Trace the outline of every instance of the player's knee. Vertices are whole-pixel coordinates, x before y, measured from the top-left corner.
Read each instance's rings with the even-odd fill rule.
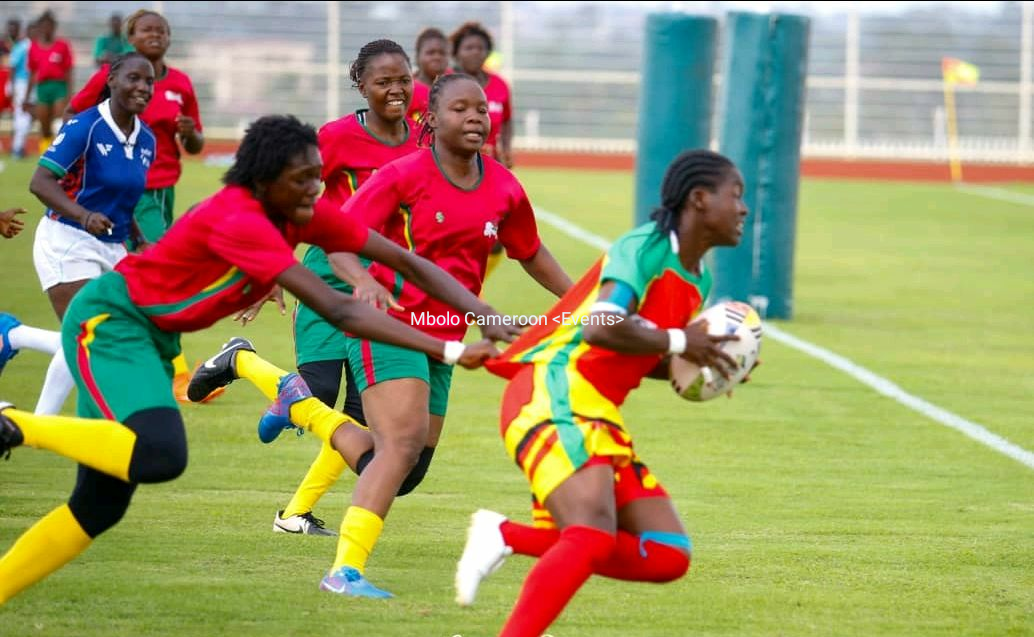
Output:
[[[675,581],[685,576],[691,566],[691,545],[687,536],[674,534],[657,534],[648,532],[641,535],[640,553],[649,560],[652,565],[650,581],[661,583]]]
[[[403,496],[413,491],[422,481],[425,477],[432,460],[435,451],[435,447],[425,447],[420,453],[417,461],[413,468],[404,480],[397,493],[398,496]]]
[[[677,580],[685,576],[689,570],[691,563],[691,554],[675,549],[669,551],[670,555],[658,572],[657,582],[663,583]]]
[[[124,424],[135,432],[137,437],[129,470],[129,477],[132,482],[145,483],[158,483],[172,480],[180,476],[187,466],[187,446],[184,425],[179,411],[174,408],[162,407],[139,411],[127,418]]]
[[[423,440],[416,436],[408,436],[402,435],[385,441],[377,450],[376,454],[390,457],[392,462],[397,463],[397,466],[403,467],[408,471],[412,470],[417,464],[423,449]]]
[[[77,483],[68,503],[69,508],[78,523],[89,537],[94,538],[119,523],[129,506],[135,486],[91,469],[80,467]]]

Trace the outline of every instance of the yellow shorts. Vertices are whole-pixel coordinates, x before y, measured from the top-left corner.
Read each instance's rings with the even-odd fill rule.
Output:
[[[575,370],[564,367],[545,365],[529,365],[511,379],[503,395],[501,414],[501,432],[507,452],[525,474],[535,500],[542,504],[553,490],[585,465],[600,463],[603,458],[618,470],[638,462],[630,436],[626,430],[617,407],[605,398]]]

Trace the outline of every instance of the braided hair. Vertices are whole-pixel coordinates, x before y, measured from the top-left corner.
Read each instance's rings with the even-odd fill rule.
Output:
[[[111,61],[108,73],[108,78],[114,77],[125,63],[134,59],[140,59],[150,63],[150,61],[142,54],[136,51],[132,51],[118,56]],[[111,97],[111,90],[106,81],[94,105],[99,104]]]
[[[268,115],[255,120],[248,128],[236,153],[234,163],[223,177],[223,184],[247,187],[254,192],[259,183],[267,183],[275,180],[295,156],[303,152],[310,146],[318,146],[316,130],[310,125],[303,123],[292,115]]]
[[[445,86],[460,80],[466,80],[471,81],[477,84],[477,80],[471,76],[464,73],[452,73],[439,76],[432,85],[429,92],[427,112],[423,114],[422,120],[422,125],[418,136],[417,143],[420,146],[426,146],[430,147],[434,142],[434,130],[430,127],[429,122],[428,114],[436,110],[441,92]]]
[[[357,57],[351,65],[349,76],[353,83],[353,88],[358,88],[364,74],[370,61],[381,54],[395,54],[400,55],[405,59],[407,66],[411,66],[410,60],[404,49],[394,41],[386,39],[380,39],[369,42],[361,48]]]
[[[694,149],[682,153],[673,160],[666,172],[661,187],[661,205],[652,212],[651,219],[657,223],[657,230],[659,238],[667,238],[671,232],[678,229],[680,213],[689,195],[694,188],[703,188],[713,193],[734,167],[733,161],[722,155],[705,149]]]

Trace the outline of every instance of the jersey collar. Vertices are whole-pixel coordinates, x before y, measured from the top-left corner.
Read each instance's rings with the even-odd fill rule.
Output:
[[[134,115],[134,125],[133,130],[128,138],[116,123],[111,115],[110,102],[110,98],[100,104],[97,108],[102,118],[107,124],[122,146],[125,154],[128,159],[133,159],[133,149],[136,144],[141,128],[141,123],[139,118]]]

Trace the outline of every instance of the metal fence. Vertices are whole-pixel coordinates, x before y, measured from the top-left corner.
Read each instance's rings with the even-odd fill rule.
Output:
[[[364,42],[381,37],[393,38],[411,50],[416,35],[424,26],[436,26],[448,32],[467,19],[479,20],[493,32],[502,58],[502,74],[511,81],[515,98],[517,147],[598,152],[634,152],[643,20],[649,10],[674,10],[722,16],[735,6],[720,2],[571,2],[190,2],[5,2],[2,17],[32,18],[48,7],[58,16],[60,33],[72,40],[78,59],[75,79],[81,85],[92,71],[92,40],[104,31],[107,17],[114,10],[127,15],[143,5],[163,12],[173,27],[170,63],[191,75],[201,102],[202,114],[209,137],[237,137],[251,119],[268,112],[291,112],[317,125],[363,105],[348,77],[348,65]],[[889,14],[875,2],[838,12],[818,3],[790,4],[790,10],[812,17],[804,151],[807,156],[939,159],[947,157],[940,64],[942,56],[958,57],[979,66],[982,76],[978,86],[960,88],[957,100],[962,158],[973,161],[1033,162],[1031,101],[1034,28],[1034,6],[1028,2],[990,2],[980,6],[955,3],[902,3]]]

